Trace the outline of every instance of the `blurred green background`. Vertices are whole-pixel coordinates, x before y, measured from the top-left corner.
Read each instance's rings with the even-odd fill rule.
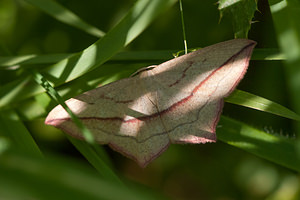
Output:
[[[165,198],[176,199],[216,199],[220,200],[239,199],[268,199],[275,200],[300,198],[299,191],[300,186],[299,177],[296,172],[219,141],[215,144],[195,145],[173,145],[156,160],[144,169],[139,167],[132,161],[105,147],[119,176],[124,180],[136,182],[136,187],[150,188],[151,192],[163,194]],[[7,56],[36,54],[41,55],[45,54],[74,53],[81,51],[98,40],[98,38],[59,21],[46,14],[36,7],[26,1],[16,0],[0,0],[0,56]],[[216,1],[183,0],[183,9],[188,47],[193,48],[203,47],[233,38],[232,18],[225,16],[220,20],[220,13]],[[289,95],[288,77],[282,61],[256,60],[251,62],[247,74],[237,88],[271,100],[291,109],[295,108]],[[147,51],[170,50],[176,52],[184,49],[182,29],[179,6],[176,2],[172,7],[164,12],[140,35],[122,51]],[[136,1],[130,0],[114,0],[110,1],[98,0],[77,1],[61,0],[58,3],[72,11],[83,20],[105,32],[113,28],[126,14]],[[75,162],[97,174],[81,154],[75,149],[62,132],[54,128],[44,125],[44,115],[24,122],[26,127],[32,135],[38,146],[45,156],[61,156],[76,160]],[[273,135],[295,140],[297,130],[292,120],[236,105],[225,103],[223,115],[236,119]],[[257,48],[273,48],[278,49],[278,29],[275,30],[272,15],[268,1],[260,0],[257,5],[259,11],[255,12],[248,38],[257,41]],[[109,81],[122,77],[128,76],[138,68],[161,63],[161,60],[137,62],[137,60],[107,64],[103,70],[114,71],[104,81]],[[12,70],[0,69],[0,85],[3,86],[17,77],[19,72]],[[54,159],[53,166],[56,164],[73,168]],[[65,199],[69,199],[68,192],[72,193],[71,189],[65,193]],[[55,105],[54,101],[49,104],[48,111]],[[113,66],[118,66],[116,71],[111,70]],[[41,69],[49,64],[40,64]],[[30,184],[38,184],[38,181]],[[117,193],[122,191],[111,191]]]

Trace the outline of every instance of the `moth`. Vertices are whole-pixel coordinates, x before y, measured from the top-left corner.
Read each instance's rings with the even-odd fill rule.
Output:
[[[256,42],[245,39],[234,39],[209,46],[188,54],[175,58],[156,66],[151,66],[138,71],[134,76],[117,81],[89,91],[66,101],[68,106],[81,120],[84,124],[93,134],[96,141],[100,144],[108,144],[111,148],[136,161],[140,166],[144,167],[164,152],[171,143],[184,144],[188,143],[197,144],[216,141],[216,126],[219,120],[223,105],[223,98],[227,96],[232,92],[243,77],[247,70],[252,52]],[[50,112],[45,121],[46,124],[54,126],[79,139],[83,139],[81,132],[72,121],[66,111],[59,105]]]

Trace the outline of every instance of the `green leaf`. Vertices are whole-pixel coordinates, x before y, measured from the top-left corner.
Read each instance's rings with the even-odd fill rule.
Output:
[[[269,134],[227,117],[222,116],[219,125],[221,127],[217,129],[217,133],[218,139],[226,143],[244,150],[258,156],[278,164],[297,171],[300,172],[300,149],[296,146],[300,144],[298,144],[297,140],[282,138],[284,137],[279,137]]]
[[[69,25],[77,28],[84,31],[85,32],[97,37],[102,37],[106,34],[105,33],[97,28],[87,23],[75,14],[66,8],[62,6],[55,1],[51,0],[24,0],[26,1],[34,6],[35,6],[51,16],[60,21]]]
[[[233,27],[235,38],[248,38],[248,32],[249,32],[254,14],[257,9],[257,4],[256,0],[220,0],[218,9],[220,10],[220,19],[222,19],[222,17],[226,16],[230,17],[233,25]]]
[[[230,96],[225,99],[225,101],[231,103],[247,107],[266,112],[291,119],[300,121],[300,116],[288,109],[281,105],[264,98],[239,90],[235,90]]]

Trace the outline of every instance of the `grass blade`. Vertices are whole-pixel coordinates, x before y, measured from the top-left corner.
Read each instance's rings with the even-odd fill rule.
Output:
[[[106,154],[100,147],[96,146],[93,134],[92,134],[69,108],[54,88],[46,81],[42,75],[35,71],[32,70],[33,76],[37,83],[41,85],[53,99],[54,99],[67,111],[70,116],[72,120],[81,131],[85,139],[89,144],[83,141],[81,141],[68,137],[69,139],[74,145],[87,159],[97,169],[101,175],[109,180],[113,180],[121,183],[121,182],[108,166],[108,165],[112,166]],[[94,146],[94,149],[91,149],[91,146]]]
[[[26,0],[26,1],[34,6],[35,6],[43,11],[56,19],[64,23],[77,28],[83,31],[96,37],[102,37],[106,34],[105,33],[97,28],[87,23],[75,14],[66,8],[62,6],[55,1],[49,0]]]
[[[266,112],[291,119],[300,121],[300,116],[295,113],[292,111],[277,103],[271,101],[267,99],[254,95],[250,93],[239,90],[235,90],[230,96],[225,99],[226,102],[235,104],[247,107]]]
[[[61,61],[61,60],[69,58],[75,54],[61,54],[37,55],[31,54],[33,55],[11,56],[0,56],[0,69],[10,69],[10,67],[14,67],[17,65],[21,65],[26,64],[30,65],[43,64],[52,64]],[[160,50],[158,51],[132,51],[120,52],[113,56],[109,61],[114,63],[119,62],[139,62],[160,61],[165,61],[174,58],[173,55],[174,52],[177,52],[177,50]],[[284,60],[287,58],[281,53],[280,53],[278,49],[273,49],[264,48],[260,49],[255,49],[252,55],[251,60]]]
[[[269,4],[275,27],[277,35],[277,39],[281,50],[285,55],[287,59],[284,63],[285,65],[286,77],[287,83],[292,105],[296,112],[300,113],[300,81],[299,77],[300,71],[300,24],[298,20],[300,17],[300,2],[293,0],[269,0]],[[300,132],[300,123],[297,123],[297,132]]]
[[[35,142],[31,135],[20,119],[16,112],[12,110],[5,110],[1,112],[0,113],[0,135],[3,137],[8,138],[11,145],[15,148],[34,156],[40,157],[43,155],[42,154],[38,146]]]
[[[226,143],[244,150],[258,156],[278,164],[297,171],[300,172],[300,160],[297,140],[289,140],[285,138],[281,137],[277,137],[273,135],[269,134],[227,117],[222,116],[220,122],[220,127],[217,132],[218,139]]]
[[[61,157],[51,157],[49,156],[45,159],[35,159],[19,153],[6,152],[0,156],[0,199],[10,200],[15,199],[28,199],[51,200],[56,199],[60,200],[73,199],[96,200],[109,199],[123,199],[138,200],[163,199],[161,195],[157,195],[152,191],[151,193],[141,187],[137,187],[131,184],[127,187],[124,186],[111,181],[103,180],[97,173],[81,163]]]
[[[95,43],[84,50],[83,52],[76,54],[68,59],[63,60],[55,65],[50,67],[46,72],[44,72],[47,76],[48,80],[52,81],[55,86],[57,86],[75,79],[84,74],[94,69],[108,60],[114,55],[122,48],[127,45],[133,40],[153,21],[155,17],[173,4],[176,0],[167,0],[163,1],[157,0],[139,0],[125,17],[113,30],[109,31],[106,36],[99,40]]]
[[[75,79],[96,68],[108,60],[122,48],[128,44],[138,36],[156,17],[175,3],[175,0],[167,0],[163,1],[157,0],[139,0],[131,10],[118,25],[102,38],[83,51],[63,60],[56,64],[50,67],[43,73],[47,79],[52,82],[54,86],[58,86]],[[20,94],[9,87],[0,88],[0,107],[4,106],[10,103],[24,99],[24,93],[26,98],[36,95],[45,91],[34,82],[30,80],[23,89]],[[12,92],[15,95],[11,95]]]

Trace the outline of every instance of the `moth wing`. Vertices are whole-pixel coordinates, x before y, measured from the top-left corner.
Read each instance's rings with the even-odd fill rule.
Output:
[[[131,78],[123,79],[101,87],[91,90],[71,99],[67,100],[66,103],[73,113],[77,115],[88,129],[92,132],[97,142],[101,144],[108,144],[117,151],[135,160],[143,167],[164,150],[169,146],[169,139],[167,135],[163,134],[159,135],[155,135],[155,133],[164,133],[164,128],[160,120],[156,120],[158,111],[155,103],[156,99],[156,91],[147,91],[147,86],[151,85],[152,79],[147,76],[147,70]],[[82,139],[83,137],[80,131],[70,118],[66,111],[59,105],[52,110],[47,117],[45,123],[61,129],[73,136]]]
[[[169,145],[170,141],[174,143],[199,143],[212,142],[216,141],[215,129],[221,113],[224,98],[231,93],[242,78],[247,69],[252,51],[256,43],[250,40],[238,39],[213,45],[194,52],[171,60],[154,67],[144,69],[140,71],[133,77],[121,80],[87,92],[65,102],[91,131],[94,135],[97,142],[109,145],[116,150],[138,162],[143,167],[161,154]],[[57,106],[49,114],[45,123],[55,126],[76,137],[82,138],[81,133],[61,106]]]
[[[257,42],[244,39],[235,39],[210,46],[177,58],[173,59],[158,66],[152,70],[154,80],[160,87],[153,85],[158,88],[158,99],[157,106],[160,113],[162,122],[169,137],[173,143],[197,143],[214,142],[216,138],[215,130],[223,107],[223,98],[227,96],[232,92],[243,77],[247,70],[252,51]]]

